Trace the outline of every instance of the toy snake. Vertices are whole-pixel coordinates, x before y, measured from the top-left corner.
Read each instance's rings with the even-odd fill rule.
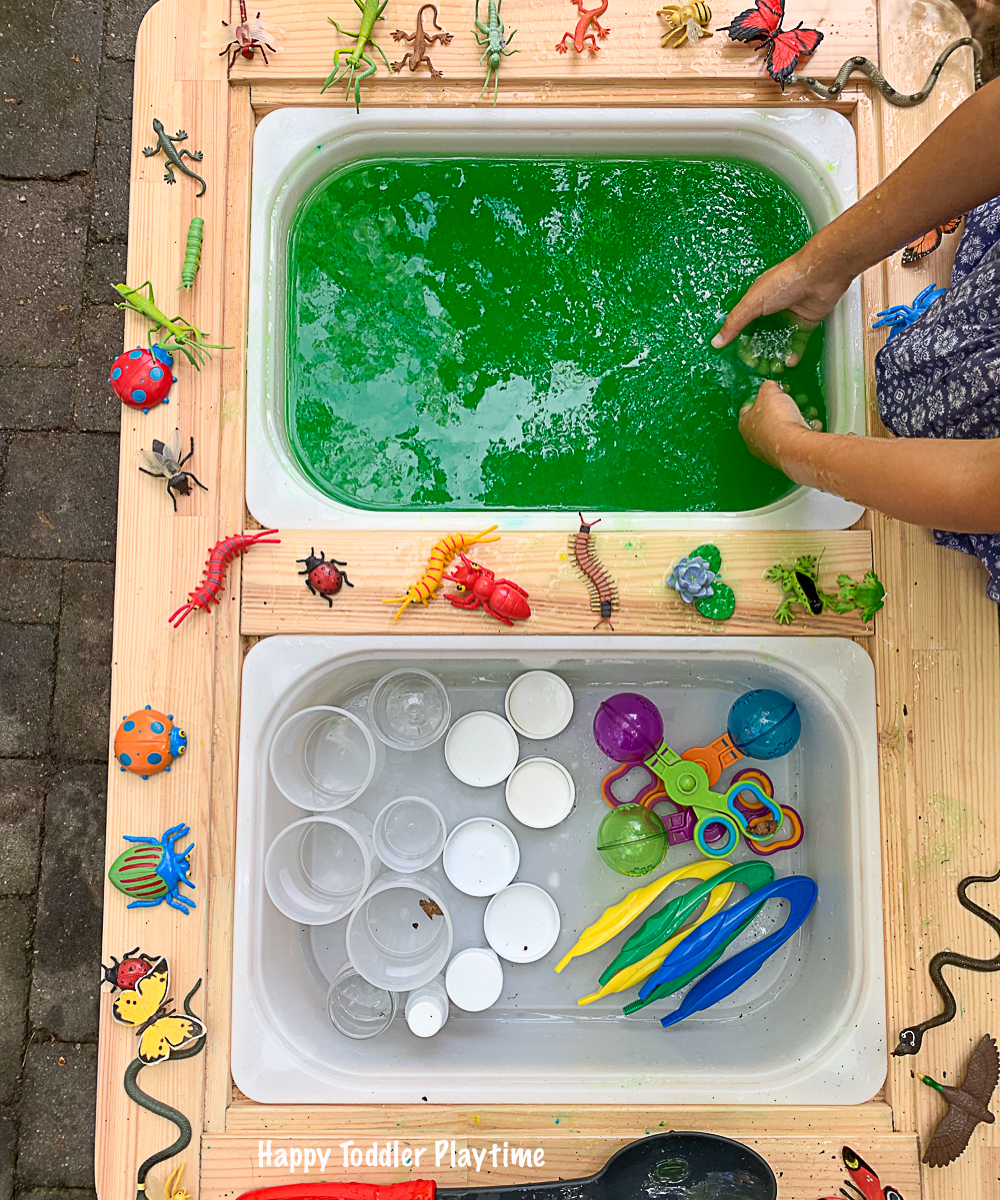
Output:
[[[979,972],[1000,972],[1000,953],[990,959],[976,959],[946,950],[933,955],[928,969],[931,980],[944,1002],[944,1009],[935,1016],[917,1025],[905,1028],[899,1033],[897,1046],[893,1052],[894,1056],[915,1055],[920,1050],[924,1034],[930,1029],[949,1022],[956,1016],[957,1006],[953,993],[943,979],[942,968],[946,966],[954,966]],[[1000,935],[1000,918],[967,899],[967,889],[970,884],[981,882],[994,882],[1000,879],[1000,868],[993,876],[969,876],[960,881],[957,888],[959,903],[970,912],[979,917]]]
[[[935,62],[923,87],[913,94],[904,94],[893,88],[871,60],[858,56],[849,59],[841,67],[833,83],[828,88],[813,77],[795,74],[788,76],[788,82],[803,84],[823,99],[829,100],[836,99],[841,93],[850,75],[856,71],[861,71],[871,80],[889,103],[899,107],[910,107],[919,104],[929,96],[945,63],[952,53],[963,47],[971,47],[973,54],[974,84],[977,90],[982,86],[981,67],[983,52],[981,44],[975,38],[963,37],[947,46]]]
[[[178,1137],[171,1145],[149,1156],[137,1169],[136,1200],[145,1200],[145,1182],[149,1171],[158,1164],[181,1153],[191,1143],[192,1127],[187,1117],[179,1111],[142,1091],[137,1084],[138,1073],[146,1064],[137,1056],[126,1069],[124,1077],[124,1088],[129,1097],[139,1106],[175,1124],[178,1129]],[[173,1052],[170,1057],[173,1061],[195,1056],[204,1049],[207,1039],[207,1033],[186,1049]],[[183,1006],[189,1017],[196,1018],[189,1006],[191,999],[201,985],[200,978],[184,999]]]

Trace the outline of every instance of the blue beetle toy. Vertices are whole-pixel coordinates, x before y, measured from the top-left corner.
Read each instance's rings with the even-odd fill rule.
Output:
[[[190,832],[190,826],[182,824],[167,829],[160,840],[144,836],[123,835],[125,841],[135,844],[119,855],[109,869],[108,876],[112,884],[120,891],[133,899],[128,908],[157,906],[163,902],[185,914],[197,905],[192,899],[180,894],[180,886],[196,887],[189,879],[190,867],[189,857],[194,847],[194,842],[181,852],[176,849],[176,843]]]

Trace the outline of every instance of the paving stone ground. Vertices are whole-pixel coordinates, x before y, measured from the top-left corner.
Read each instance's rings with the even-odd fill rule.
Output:
[[[4,57],[0,114],[0,234],[4,267],[0,304],[0,844],[0,1200],[89,1200],[93,1195],[93,1136],[105,794],[116,512],[119,405],[104,382],[109,362],[122,348],[123,325],[109,284],[124,281],[133,54],[138,27],[149,0],[10,0],[0,23]],[[1000,5],[997,0],[959,0],[977,35],[987,43],[984,75],[992,77],[1000,66]]]
[[[10,0],[0,23],[3,52],[0,128],[0,232],[4,270],[0,302],[0,940],[0,1200],[89,1200],[93,1195],[93,1147],[110,669],[117,500],[119,404],[105,383],[109,363],[122,348],[123,318],[113,307],[112,283],[124,281],[134,40],[148,0]]]

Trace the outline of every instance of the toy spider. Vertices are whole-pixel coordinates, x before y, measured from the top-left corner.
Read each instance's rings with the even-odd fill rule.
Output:
[[[231,71],[237,57],[241,55],[248,60],[253,60],[255,51],[259,49],[266,65],[268,65],[265,49],[275,52],[280,49],[274,38],[274,33],[260,18],[260,12],[253,18],[248,19],[245,0],[240,0],[241,23],[232,30],[232,34],[216,35],[202,45],[207,48],[215,48],[221,45],[220,56],[227,54],[233,48],[227,69]],[[232,28],[229,22],[223,21],[222,25],[228,31]]]

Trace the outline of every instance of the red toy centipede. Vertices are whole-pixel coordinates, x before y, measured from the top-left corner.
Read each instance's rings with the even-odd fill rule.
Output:
[[[587,524],[580,512],[580,530],[570,538],[570,547],[577,567],[584,578],[591,595],[591,609],[601,617],[594,627],[596,629],[603,621],[607,621],[612,631],[611,614],[619,610],[619,599],[617,587],[605,568],[594,556],[590,547],[591,530],[601,519]]]
[[[211,548],[203,573],[203,582],[189,594],[188,601],[174,612],[168,619],[176,629],[195,608],[207,609],[213,601],[217,604],[225,585],[225,572],[233,560],[256,544],[280,544],[280,538],[272,538],[266,535],[278,533],[278,529],[268,529],[252,534],[234,534],[220,540]]]

